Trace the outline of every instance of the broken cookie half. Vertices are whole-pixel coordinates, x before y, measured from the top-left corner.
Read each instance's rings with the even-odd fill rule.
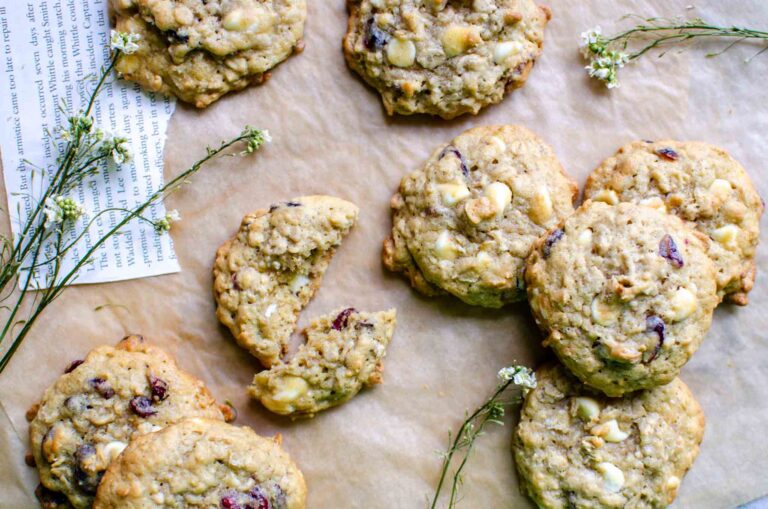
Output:
[[[275,366],[256,375],[249,389],[250,395],[261,402],[268,410],[283,415],[312,415],[319,411],[341,404],[349,400],[363,388],[382,382],[382,362],[394,331],[396,313],[394,309],[378,312],[363,312],[347,307],[313,320],[305,332],[307,340],[289,362]]]
[[[219,320],[228,327],[240,345],[249,350],[266,368],[279,363],[282,355],[286,353],[290,336],[295,329],[299,314],[314,295],[336,249],[358,218],[358,207],[347,201],[329,196],[307,196],[272,205],[269,209],[261,209],[245,216],[235,237],[223,244],[218,250],[214,267],[214,292]]]

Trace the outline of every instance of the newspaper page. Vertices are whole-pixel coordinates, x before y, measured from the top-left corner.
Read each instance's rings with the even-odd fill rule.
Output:
[[[40,198],[41,174],[31,163],[50,174],[55,169],[57,150],[51,135],[67,123],[67,115],[85,108],[100,69],[109,59],[110,25],[106,0],[0,0],[0,31],[2,38],[0,85],[0,113],[6,125],[0,131],[0,144],[10,219],[15,237]],[[95,175],[88,177],[68,195],[84,206],[86,212],[74,228],[68,228],[66,240],[71,242],[92,218],[94,223],[68,254],[61,269],[65,273],[79,261],[79,257],[123,217],[123,212],[111,211],[96,217],[99,211],[116,207],[130,209],[142,202],[163,184],[163,152],[167,124],[176,104],[172,100],[143,92],[135,85],[109,76],[92,112],[96,126],[129,139],[132,160],[120,166],[105,163]],[[134,219],[117,235],[108,240],[81,269],[75,283],[96,283],[143,277],[180,271],[170,236],[156,234],[151,224]],[[162,203],[156,203],[143,215],[152,219],[162,218],[166,213]],[[49,278],[44,269],[34,273],[36,287],[46,287]]]

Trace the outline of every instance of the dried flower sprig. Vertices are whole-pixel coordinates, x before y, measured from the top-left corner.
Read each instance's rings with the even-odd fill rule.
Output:
[[[635,15],[626,17],[639,19],[640,23],[628,30],[612,35],[604,35],[599,26],[581,33],[580,49],[584,58],[590,62],[585,68],[590,76],[602,82],[609,88],[619,87],[618,72],[625,64],[638,59],[648,52],[656,48],[662,49],[699,38],[734,38],[735,40],[720,51],[706,56],[716,56],[725,52],[735,45],[747,40],[757,40],[768,41],[768,32],[734,26],[729,27],[718,26],[697,18],[687,20],[660,18],[642,18]],[[768,44],[746,61],[768,50]],[[658,56],[664,56],[664,51]]]
[[[110,208],[93,215],[84,225],[78,225],[79,218],[86,214],[84,207],[67,194],[77,187],[88,176],[100,172],[106,161],[120,166],[131,158],[127,139],[118,135],[110,135],[95,126],[92,111],[95,100],[120,57],[138,50],[139,35],[113,32],[111,38],[112,55],[107,66],[102,70],[85,109],[68,117],[67,125],[54,132],[60,142],[54,145],[62,148],[50,173],[33,166],[32,178],[42,176],[39,196],[33,196],[31,211],[20,226],[15,240],[0,235],[0,353],[0,374],[43,311],[76,279],[81,268],[91,262],[98,251],[110,238],[119,234],[126,224],[135,219],[150,223],[158,234],[168,232],[172,224],[181,218],[174,209],[157,221],[144,216],[147,209],[184,184],[208,162],[221,155],[236,155],[235,146],[244,145],[241,155],[253,154],[271,139],[267,131],[248,126],[238,135],[221,143],[218,147],[208,147],[204,157],[151,194],[145,201],[132,208]],[[108,213],[120,214],[114,226],[92,239],[90,245],[81,242],[97,219]],[[73,267],[64,267],[64,256],[75,248],[81,254]],[[44,283],[39,289],[36,276],[44,275]]]
[[[523,394],[536,387],[536,380],[535,373],[530,369],[524,366],[515,365],[501,369],[498,373],[499,383],[490,397],[472,413],[468,414],[455,436],[450,433],[448,439],[449,447],[443,454],[443,461],[440,478],[430,505],[430,509],[436,509],[442,489],[448,477],[450,468],[456,454],[463,453],[458,465],[453,471],[450,496],[448,502],[448,508],[453,509],[458,502],[459,491],[462,483],[462,472],[470,455],[476,441],[484,432],[485,427],[489,424],[502,425],[506,407],[520,403],[519,393],[511,398],[506,398],[505,393],[510,386],[520,387]]]

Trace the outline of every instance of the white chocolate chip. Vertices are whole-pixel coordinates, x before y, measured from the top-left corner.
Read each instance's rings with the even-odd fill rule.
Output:
[[[439,235],[435,243],[435,251],[438,257],[442,259],[447,259],[447,260],[455,258],[458,250],[449,233],[450,232],[444,230]]]
[[[248,26],[250,22],[242,9],[235,9],[228,13],[222,20],[222,25],[226,30],[237,31],[244,31]]]
[[[495,182],[487,186],[484,193],[491,201],[496,212],[497,217],[501,217],[503,214],[507,206],[511,203],[512,193],[510,189],[506,184],[499,182]]]
[[[414,63],[416,55],[416,48],[413,42],[409,40],[400,38],[394,38],[388,43],[386,51],[388,61],[392,64],[399,67],[406,67],[410,66]]]
[[[627,433],[622,431],[615,419],[612,419],[603,423],[593,427],[590,432],[594,435],[602,438],[608,442],[618,443],[626,439],[630,435]]]
[[[615,323],[619,316],[621,309],[616,303],[602,301],[600,298],[595,298],[591,304],[591,314],[594,321],[601,325],[610,325]]]
[[[165,500],[164,495],[161,491],[156,493],[152,494],[150,498],[151,498],[153,502],[154,502],[160,506],[164,504]]]
[[[441,195],[443,203],[451,207],[471,194],[467,186],[462,183],[447,183],[445,184],[439,184],[437,188]]]
[[[273,303],[267,307],[267,308],[264,313],[264,317],[269,318],[277,309],[277,305]]]
[[[271,396],[271,399],[278,402],[290,402],[295,400],[307,392],[309,385],[303,378],[295,376],[285,376],[279,383],[279,389],[275,394]]]
[[[669,316],[672,320],[677,321],[683,320],[690,316],[697,308],[697,297],[691,291],[686,288],[680,288],[675,292],[670,301],[670,311]]]
[[[602,475],[605,489],[612,493],[616,493],[620,491],[624,484],[625,480],[623,472],[613,464],[608,462],[601,462],[596,465],[596,470]]]
[[[589,422],[597,419],[600,413],[600,404],[595,400],[588,397],[575,397],[576,409],[576,413],[581,419]]]
[[[451,25],[443,32],[441,40],[445,54],[449,57],[453,57],[461,54],[480,43],[482,40],[476,28],[472,27],[456,25]]]
[[[591,229],[587,229],[580,233],[577,239],[579,245],[584,246],[588,246],[592,243],[593,235]]]
[[[640,205],[662,210],[666,210],[666,206],[663,200],[657,196],[647,198],[640,201]]]
[[[102,459],[107,463],[112,461],[119,456],[122,451],[127,447],[126,443],[119,441],[112,441],[103,446],[100,451],[100,455]]]
[[[310,283],[310,279],[306,276],[302,274],[298,274],[289,282],[289,287],[292,293],[298,293],[299,291]]]
[[[675,476],[671,476],[667,479],[666,483],[666,487],[670,490],[675,491],[680,487],[681,481],[679,477]]]
[[[551,217],[553,213],[553,205],[550,193],[545,186],[541,186],[535,193],[532,198],[529,211],[529,215],[534,222],[540,225],[545,224]]]
[[[618,196],[616,192],[610,189],[602,189],[594,196],[592,198],[593,201],[599,201],[607,203],[611,205],[615,205],[619,203]]]
[[[711,232],[711,237],[718,242],[727,248],[732,249],[736,247],[739,233],[739,227],[733,224],[728,224]]]
[[[488,253],[484,251],[480,251],[476,256],[477,266],[480,268],[486,268],[490,266],[492,262],[492,258]]]
[[[496,64],[500,64],[507,60],[511,56],[520,53],[524,46],[518,41],[504,41],[506,42],[497,43],[494,48],[493,55],[494,61]]]
[[[710,193],[720,202],[724,201],[730,194],[732,190],[731,183],[727,180],[717,178],[713,181],[709,188]]]

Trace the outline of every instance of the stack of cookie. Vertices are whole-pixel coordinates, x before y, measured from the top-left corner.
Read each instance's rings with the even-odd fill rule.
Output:
[[[513,125],[473,128],[435,150],[423,169],[406,176],[392,202],[394,228],[384,244],[383,257],[386,267],[406,274],[415,288],[429,296],[447,292],[470,304],[492,307],[527,298],[536,321],[563,366],[546,366],[537,372],[539,386],[527,395],[515,439],[515,456],[524,491],[541,507],[664,507],[673,501],[683,476],[693,463],[703,434],[704,416],[692,394],[677,376],[704,339],[711,323],[714,309],[724,299],[744,306],[754,282],[759,219],[764,207],[745,170],[724,151],[706,144],[669,141],[631,143],[600,165],[588,179],[584,204],[573,210],[577,188],[558,163],[551,149],[528,130]]]
[[[94,349],[85,359],[73,362],[29,412],[32,456],[28,461],[37,467],[42,481],[37,494],[44,508],[193,507],[256,507],[299,509],[305,507],[306,489],[302,474],[280,446],[280,437],[264,439],[248,428],[230,425],[232,409],[217,404],[202,382],[181,370],[168,354],[144,341],[141,336],[128,336],[115,347],[104,346]]]
[[[290,336],[296,328],[300,312],[309,302],[318,288],[335,251],[357,220],[358,208],[350,202],[332,196],[304,196],[245,215],[237,234],[219,248],[213,270],[217,316],[230,330],[239,344],[256,357],[268,370],[257,373],[248,393],[274,413],[293,416],[311,415],[348,401],[364,387],[380,383],[383,359],[395,328],[395,309],[370,313],[346,307],[314,320],[305,331],[307,342],[286,362]]]

